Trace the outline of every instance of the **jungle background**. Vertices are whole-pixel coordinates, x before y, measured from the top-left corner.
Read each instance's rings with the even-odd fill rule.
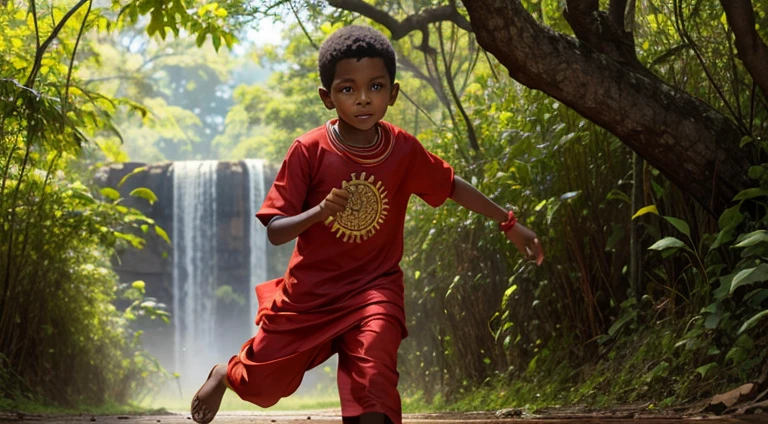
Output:
[[[405,0],[257,1],[225,0],[0,1],[0,408],[12,410],[35,404],[93,408],[130,403],[152,394],[161,380],[171,378],[143,348],[134,323],[140,315],[168,321],[174,318],[146,297],[143,284],[119,284],[110,262],[116,250],[143,246],[136,232],[166,234],[138,210],[123,205],[118,193],[94,185],[93,174],[110,162],[261,158],[278,164],[295,137],[332,116],[317,100],[316,48],[326,35],[350,22],[371,25],[389,34],[398,53],[401,96],[386,118],[412,133],[498,203],[514,207],[522,223],[538,232],[548,257],[540,269],[523,261],[494,225],[450,203],[436,210],[414,199],[407,223],[404,262],[409,332],[400,354],[401,387],[408,409],[471,409],[578,404],[607,405],[643,401],[662,408],[704,398],[757,378],[766,362],[768,339],[768,199],[768,20],[765,2],[697,0],[511,0],[443,1]],[[282,31],[276,40],[260,41],[266,26]],[[152,201],[153,193],[139,190],[133,194]]]

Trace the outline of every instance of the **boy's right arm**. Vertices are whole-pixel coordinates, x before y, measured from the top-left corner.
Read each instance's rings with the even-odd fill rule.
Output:
[[[347,205],[350,195],[348,191],[334,188],[322,202],[316,206],[298,215],[287,217],[277,216],[269,223],[267,228],[268,238],[273,245],[280,245],[288,242],[294,239],[307,229],[316,223],[325,221],[328,217],[335,216],[339,213],[343,212]]]

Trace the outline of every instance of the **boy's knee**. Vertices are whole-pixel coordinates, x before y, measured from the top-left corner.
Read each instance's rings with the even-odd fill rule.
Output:
[[[242,399],[263,408],[268,408],[275,405],[283,396],[279,393],[271,392],[263,385],[260,387],[248,387],[248,391],[239,392],[235,391]]]

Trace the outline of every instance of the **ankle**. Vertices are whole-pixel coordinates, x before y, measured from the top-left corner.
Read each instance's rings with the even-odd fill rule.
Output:
[[[231,389],[228,381],[227,374],[228,369],[227,364],[218,364],[214,373],[216,377],[217,384],[225,386],[230,389]]]

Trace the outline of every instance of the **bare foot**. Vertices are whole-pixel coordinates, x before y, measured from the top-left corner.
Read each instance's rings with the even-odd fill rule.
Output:
[[[227,386],[226,382],[227,368],[227,364],[217,364],[211,371],[207,379],[198,391],[193,398],[191,405],[191,412],[192,418],[196,423],[203,424],[207,424],[211,422],[218,411]]]

